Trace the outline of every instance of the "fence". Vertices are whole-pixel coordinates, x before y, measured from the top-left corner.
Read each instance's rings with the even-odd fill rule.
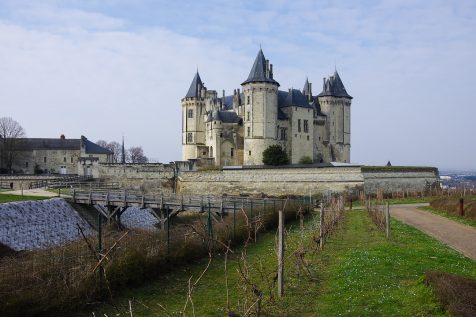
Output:
[[[365,203],[366,209],[369,215],[372,220],[380,230],[385,231],[387,239],[391,238],[390,237],[390,207],[389,202],[384,203],[383,200],[372,200],[368,199]]]
[[[54,309],[56,313],[70,309],[74,303],[81,303],[133,284],[136,284],[169,270],[174,264],[203,257],[211,250],[216,251],[222,250],[226,241],[238,243],[247,237],[248,232],[252,232],[252,239],[256,240],[259,232],[277,226],[277,210],[283,209],[286,220],[295,219],[297,210],[310,210],[313,200],[308,198],[270,199],[234,197],[225,197],[220,203],[227,212],[220,212],[216,207],[219,202],[217,197],[202,197],[206,202],[204,210],[184,213],[173,218],[169,206],[164,208],[166,220],[163,227],[154,231],[134,230],[117,231],[113,224],[106,224],[101,213],[97,213],[97,224],[98,228],[96,236],[85,236],[80,240],[57,247],[0,257],[0,310],[7,315],[30,315],[43,311]],[[78,226],[78,232],[82,233],[83,229]],[[174,199],[186,200],[176,196]],[[188,197],[192,202],[195,197]],[[215,209],[211,209],[213,201]]]

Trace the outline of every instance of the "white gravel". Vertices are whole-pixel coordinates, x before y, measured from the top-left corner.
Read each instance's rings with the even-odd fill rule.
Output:
[[[157,230],[157,226],[154,226],[158,224],[158,219],[152,215],[150,209],[141,209],[138,207],[129,207],[122,213],[121,218],[121,222],[125,227],[130,228],[137,228],[149,230]]]
[[[52,246],[75,240],[81,237],[77,225],[78,223],[86,235],[91,235],[95,232],[86,221],[66,202],[60,198],[47,199],[49,200],[16,202],[0,204],[0,243],[3,244],[16,251],[46,248]]]

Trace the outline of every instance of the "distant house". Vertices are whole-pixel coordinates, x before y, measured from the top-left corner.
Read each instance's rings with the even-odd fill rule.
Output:
[[[98,145],[90,141],[84,136],[79,139],[67,139],[63,134],[58,138],[20,138],[15,141],[15,158],[13,162],[12,168],[15,173],[30,174],[40,174],[44,173],[53,174],[69,174],[92,175],[92,165],[97,163],[106,162],[111,162],[113,153],[109,150]]]

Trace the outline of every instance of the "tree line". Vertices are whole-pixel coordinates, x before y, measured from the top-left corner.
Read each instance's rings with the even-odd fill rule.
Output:
[[[148,163],[149,161],[148,157],[144,153],[142,146],[132,146],[127,149],[124,149],[124,158],[126,163]],[[112,158],[112,163],[122,163],[122,145],[115,141],[108,142],[104,140],[97,140],[96,144],[111,151],[113,153]]]

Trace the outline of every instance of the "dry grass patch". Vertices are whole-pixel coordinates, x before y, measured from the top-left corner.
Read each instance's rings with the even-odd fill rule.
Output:
[[[425,282],[432,287],[433,291],[442,303],[448,310],[452,316],[463,317],[469,317],[476,316],[476,279],[445,272],[435,271],[430,271],[425,274]]]

